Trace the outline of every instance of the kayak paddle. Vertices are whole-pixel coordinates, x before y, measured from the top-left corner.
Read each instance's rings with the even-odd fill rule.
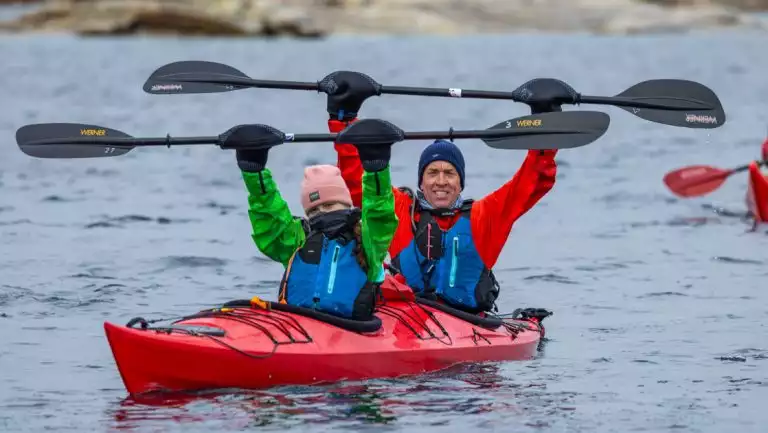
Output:
[[[727,178],[736,173],[745,171],[749,169],[749,165],[745,165],[730,169],[723,169],[711,166],[703,165],[694,165],[675,170],[668,173],[664,176],[663,180],[667,187],[675,194],[681,197],[692,197],[705,195],[717,189],[724,183]],[[757,161],[758,165],[768,165],[768,161]]]
[[[726,122],[724,110],[717,96],[711,89],[697,82],[678,79],[659,79],[643,81],[614,96],[607,97],[582,95],[562,81],[549,78],[539,78],[529,81],[511,92],[475,90],[456,88],[435,88],[380,85],[367,75],[362,74],[378,88],[378,94],[388,94],[509,100],[530,104],[599,104],[616,106],[646,120],[667,125],[692,128],[717,128]],[[145,92],[153,94],[189,94],[226,92],[246,88],[266,88],[317,91],[333,95],[337,89],[335,82],[326,79],[316,82],[305,82],[252,79],[242,72],[226,64],[204,61],[179,61],[162,66],[153,72],[143,86]],[[545,93],[539,94],[537,87],[543,80],[558,86],[570,97],[547,97]]]
[[[286,133],[267,125],[259,124],[237,125],[219,136],[197,137],[180,137],[136,138],[117,130],[94,125],[67,123],[30,124],[17,129],[16,139],[21,151],[30,156],[42,158],[84,158],[118,156],[127,153],[135,147],[183,145],[218,145],[223,149],[256,148],[272,147],[287,142],[322,142],[331,141],[361,144],[394,143],[404,140],[479,138],[490,147],[498,149],[563,149],[583,146],[596,140],[606,132],[610,122],[609,116],[603,112],[575,111],[544,113],[519,117],[505,121],[484,130],[462,130],[406,132],[389,122],[378,119],[364,119],[353,123],[337,134],[298,134]]]

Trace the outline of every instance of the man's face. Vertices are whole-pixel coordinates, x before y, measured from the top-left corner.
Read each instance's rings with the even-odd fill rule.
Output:
[[[433,206],[437,208],[448,208],[456,201],[461,191],[461,184],[459,175],[456,169],[451,163],[444,161],[435,161],[426,166],[424,171],[420,188],[428,202]]]

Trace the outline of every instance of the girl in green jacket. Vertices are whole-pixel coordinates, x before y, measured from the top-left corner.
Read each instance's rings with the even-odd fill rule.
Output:
[[[337,316],[357,320],[368,320],[372,318],[378,286],[384,279],[383,263],[398,223],[394,208],[394,198],[391,185],[389,166],[391,144],[359,146],[360,159],[364,169],[363,179],[362,210],[353,207],[350,193],[337,166],[318,165],[305,168],[301,190],[301,200],[307,221],[293,216],[287,204],[280,194],[269,169],[265,167],[269,149],[237,150],[236,155],[249,196],[249,216],[253,231],[252,237],[258,249],[266,256],[283,264],[285,271],[279,291],[279,301],[292,305],[314,309]]]

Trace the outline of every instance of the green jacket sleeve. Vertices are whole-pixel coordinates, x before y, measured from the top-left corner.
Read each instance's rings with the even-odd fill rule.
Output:
[[[305,236],[301,221],[293,217],[287,204],[280,194],[268,168],[256,173],[242,171],[242,175],[249,194],[248,198],[249,208],[248,212],[253,231],[252,237],[258,249],[266,256],[286,266],[294,252],[304,244]]]
[[[387,166],[384,170],[377,172],[364,172],[362,180],[362,202],[361,235],[365,255],[368,265],[368,280],[372,282],[383,282],[384,275],[382,267],[398,224],[398,219],[395,213],[395,202],[391,182],[390,166]]]

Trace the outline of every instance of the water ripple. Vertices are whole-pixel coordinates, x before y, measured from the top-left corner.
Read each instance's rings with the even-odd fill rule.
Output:
[[[561,284],[580,284],[565,276],[562,276],[557,274],[553,274],[549,273],[550,274],[537,275],[533,275],[525,277],[524,280],[539,280],[547,282],[553,282]]]
[[[672,291],[666,291],[662,292],[651,292],[637,297],[641,299],[643,298],[664,297],[688,297],[689,295],[684,293]]]
[[[760,265],[764,263],[756,260],[739,258],[724,256],[716,256],[711,260],[717,261],[722,263],[733,264],[751,264]]]
[[[140,223],[153,222],[164,225],[167,224],[178,224],[202,221],[198,219],[174,219],[163,217],[154,218],[143,215],[125,215],[123,216],[115,217],[103,216],[101,220],[96,222],[85,225],[84,228],[90,229],[93,228],[123,228],[126,224],[135,223]]]
[[[165,270],[180,268],[218,267],[226,266],[230,261],[213,257],[187,256],[170,256],[163,259],[165,263]]]

